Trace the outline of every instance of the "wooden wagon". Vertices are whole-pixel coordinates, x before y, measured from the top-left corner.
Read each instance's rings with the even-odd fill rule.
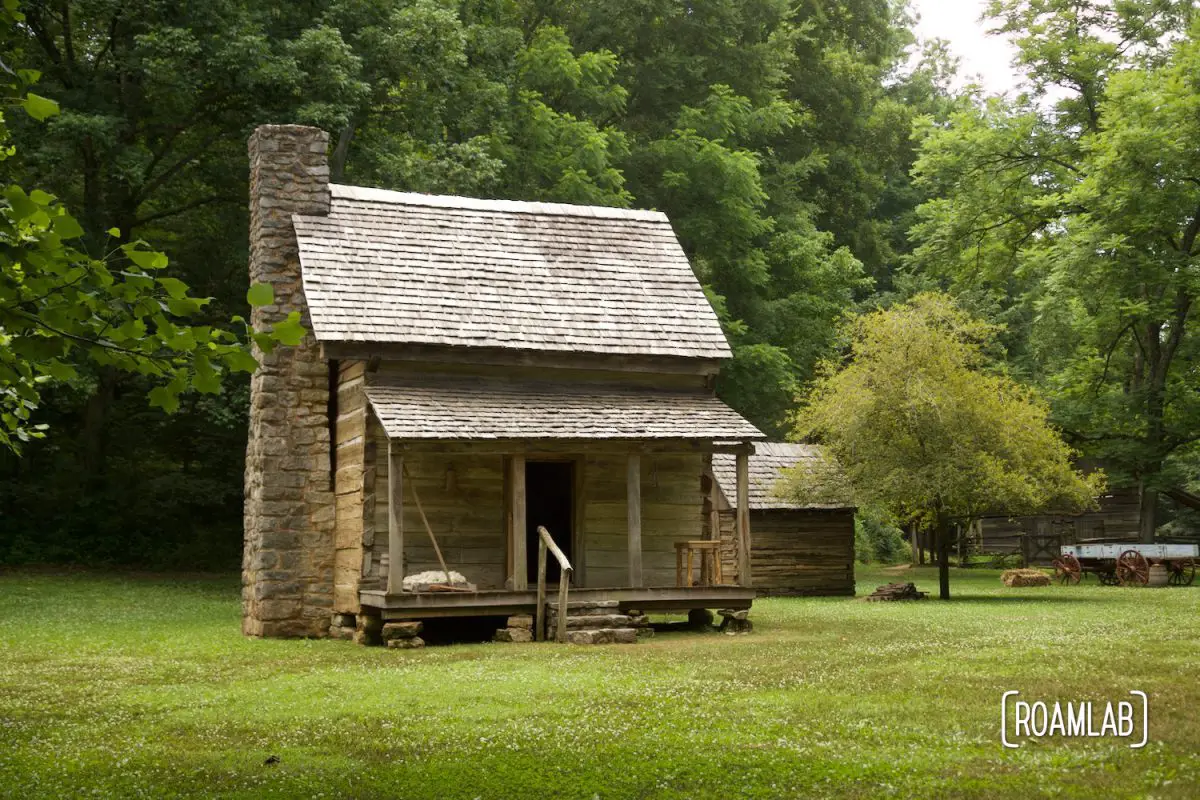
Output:
[[[1196,571],[1196,562],[1200,552],[1200,544],[1092,543],[1060,546],[1060,554],[1054,561],[1055,575],[1059,582],[1065,584],[1078,584],[1085,573],[1095,574],[1102,585],[1146,586],[1149,582],[1151,565],[1162,565],[1166,570],[1169,586],[1187,586],[1193,583]]]

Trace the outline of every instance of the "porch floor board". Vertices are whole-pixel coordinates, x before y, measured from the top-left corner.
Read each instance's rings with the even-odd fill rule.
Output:
[[[384,620],[423,619],[454,616],[497,616],[536,613],[536,591],[483,590],[469,593],[449,593],[437,592],[390,594],[381,589],[360,590],[360,602],[363,607],[378,610]],[[700,608],[749,609],[756,595],[755,589],[739,586],[723,585],[700,587],[596,588],[571,589],[568,602],[617,600],[622,610],[635,609],[650,613],[683,612]]]

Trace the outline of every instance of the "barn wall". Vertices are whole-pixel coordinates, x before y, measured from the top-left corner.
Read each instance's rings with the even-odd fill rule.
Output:
[[[1099,500],[1099,510],[1074,515],[1048,515],[1013,517],[986,517],[978,521],[979,539],[978,551],[985,554],[1021,553],[1021,536],[1026,534],[1059,535],[1063,543],[1072,543],[1085,539],[1100,539],[1136,541],[1139,534],[1139,499],[1137,490],[1132,488],[1116,488]]]
[[[852,510],[752,510],[750,514],[751,544],[751,573],[753,586],[762,594],[785,595],[852,595],[854,591],[854,515]],[[725,510],[720,513],[722,549],[722,568],[726,583],[738,581],[737,544],[734,534],[735,511]]]
[[[642,535],[643,584],[648,587],[669,587],[675,585],[675,541],[701,538],[703,503],[700,480],[704,457],[699,454],[641,456]],[[629,585],[628,557],[626,457],[596,455],[586,457],[584,487],[585,502],[584,523],[584,587],[624,587]]]

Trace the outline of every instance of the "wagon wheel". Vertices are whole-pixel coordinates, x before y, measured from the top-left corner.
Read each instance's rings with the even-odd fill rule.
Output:
[[[1080,582],[1082,570],[1081,564],[1075,555],[1071,553],[1066,553],[1053,560],[1053,564],[1055,571],[1055,577],[1062,585],[1074,585]]]
[[[1182,559],[1180,560],[1173,560],[1166,562],[1169,574],[1168,579],[1169,585],[1174,586],[1190,586],[1195,578],[1196,568],[1194,559]]]
[[[1148,583],[1149,575],[1149,564],[1147,560],[1140,552],[1131,549],[1121,553],[1116,562],[1116,573],[1120,583],[1124,586],[1136,585],[1144,586]]]

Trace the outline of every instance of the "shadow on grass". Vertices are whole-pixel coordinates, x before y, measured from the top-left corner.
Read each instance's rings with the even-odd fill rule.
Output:
[[[1044,603],[1077,604],[1109,603],[1118,598],[1114,596],[1088,596],[1084,597],[1076,596],[1054,595],[1037,596],[1029,595],[1022,596],[990,595],[952,595],[948,603]],[[934,603],[943,602],[932,593],[928,599]]]

